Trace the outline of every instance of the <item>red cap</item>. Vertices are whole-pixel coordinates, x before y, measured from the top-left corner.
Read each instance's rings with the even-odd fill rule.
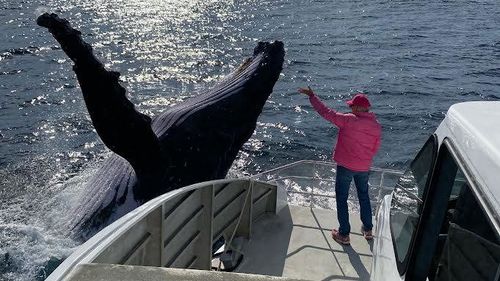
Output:
[[[346,103],[350,106],[358,106],[366,108],[369,108],[371,105],[366,95],[361,93],[357,93],[352,99],[347,101]]]

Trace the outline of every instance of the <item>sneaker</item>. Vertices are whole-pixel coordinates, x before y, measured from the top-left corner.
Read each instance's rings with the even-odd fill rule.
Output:
[[[344,245],[350,245],[350,240],[349,235],[341,235],[338,231],[337,229],[333,229],[332,232],[332,238],[337,242]]]
[[[363,235],[366,240],[371,240],[373,239],[373,235],[372,230],[365,230],[362,226],[362,229],[361,230]]]

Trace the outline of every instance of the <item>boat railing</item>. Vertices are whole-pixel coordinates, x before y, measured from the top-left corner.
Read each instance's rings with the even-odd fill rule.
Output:
[[[302,160],[272,169],[255,175],[250,178],[266,182],[273,183],[286,190],[289,203],[317,208],[333,209],[335,196],[336,163],[329,161]],[[403,171],[373,167],[370,169],[370,178],[369,182],[372,205],[375,209],[384,195],[391,192]],[[355,196],[355,188],[351,188],[349,198],[352,200]],[[356,209],[355,205],[350,204],[350,209]]]
[[[68,275],[81,264],[105,264],[136,265],[211,270],[213,245],[222,239],[229,248],[232,240],[237,237],[248,239],[251,232],[252,223],[265,213],[275,213],[279,202],[276,185],[248,179],[226,179],[199,183],[172,191],[149,201],[105,228],[79,247],[46,280],[69,280]]]

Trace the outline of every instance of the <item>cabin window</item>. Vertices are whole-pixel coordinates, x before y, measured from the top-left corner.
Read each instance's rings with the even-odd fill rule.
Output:
[[[449,162],[453,161],[453,165],[442,165],[448,167],[440,172],[439,177],[453,175],[449,182],[452,186],[447,206],[446,215],[441,228],[436,249],[433,256],[430,270],[427,278],[432,281],[463,281],[467,280],[484,281],[495,281],[500,279],[500,241],[482,205],[480,204],[465,175],[454,158],[448,156]],[[439,185],[434,188],[447,188]]]
[[[437,146],[437,141],[435,136],[431,136],[412,162],[409,168],[399,180],[393,192],[391,204],[390,220],[393,242],[398,263],[398,269],[402,275],[406,269],[406,265],[409,257],[409,251],[417,225],[421,210],[423,195],[429,180],[430,172],[435,162]]]

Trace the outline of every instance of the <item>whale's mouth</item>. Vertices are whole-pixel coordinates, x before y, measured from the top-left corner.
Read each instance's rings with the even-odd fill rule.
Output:
[[[179,126],[189,118],[204,118],[196,116],[211,116],[215,125],[221,126],[228,123],[236,124],[230,120],[221,120],[215,117],[217,111],[220,115],[225,112],[225,118],[232,118],[236,121],[245,118],[241,123],[254,122],[261,112],[265,103],[272,91],[282,69],[285,55],[284,44],[280,41],[272,42],[259,42],[255,48],[252,56],[244,60],[242,64],[216,84],[213,88],[170,109],[164,114],[154,119],[152,125],[153,130],[158,137],[165,135],[167,131]]]
[[[263,63],[274,63],[281,66],[283,64],[278,62],[283,59],[285,54],[283,42],[279,41],[275,41],[273,42],[259,42],[257,46],[254,48],[253,57],[247,59],[237,68],[236,72],[240,72],[245,70],[251,64],[253,60],[264,59]]]
[[[265,53],[271,56],[276,57],[280,57],[284,56],[285,53],[284,48],[284,43],[281,41],[276,41],[272,42],[259,42],[257,46],[254,49],[254,55],[256,55],[259,53]]]
[[[237,68],[236,73],[239,73],[245,71],[246,68],[251,64],[252,60],[252,58],[248,58]]]

